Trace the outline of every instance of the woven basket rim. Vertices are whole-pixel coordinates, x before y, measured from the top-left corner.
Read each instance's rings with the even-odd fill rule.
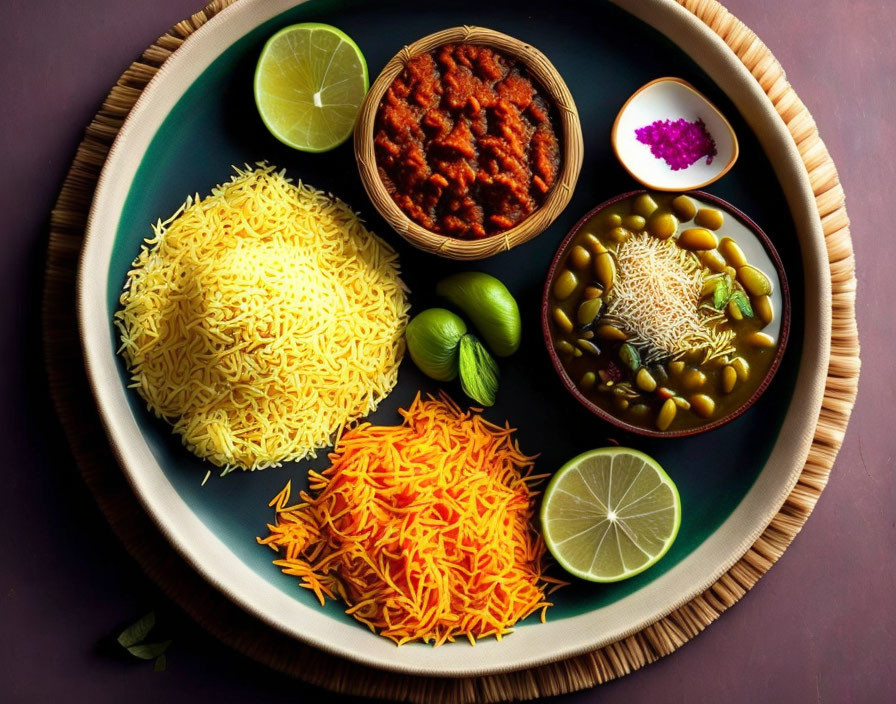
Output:
[[[370,200],[379,213],[399,235],[421,250],[451,259],[466,260],[482,259],[507,250],[532,239],[543,233],[570,202],[581,169],[584,152],[584,144],[578,112],[573,98],[560,73],[540,50],[517,38],[485,27],[464,25],[444,29],[427,35],[405,46],[388,61],[370,88],[362,104],[354,131],[354,151],[361,179]],[[557,181],[549,191],[544,203],[517,225],[505,231],[478,240],[462,240],[431,231],[410,219],[397,205],[389,195],[378,174],[373,141],[375,120],[382,97],[410,59],[450,43],[467,43],[492,47],[522,62],[552,100],[562,129],[562,147],[561,166]]]

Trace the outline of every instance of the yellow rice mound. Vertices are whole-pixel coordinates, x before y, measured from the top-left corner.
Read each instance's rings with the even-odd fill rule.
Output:
[[[396,252],[369,231],[345,204],[303,183],[293,184],[272,166],[261,164],[254,170],[241,171],[205,199],[191,198],[167,221],[158,223],[132,266],[115,318],[133,385],[154,413],[168,421],[190,451],[225,469],[259,469],[314,455],[348,423],[373,411],[394,386],[404,349],[403,335],[407,320],[406,288],[400,278]]]

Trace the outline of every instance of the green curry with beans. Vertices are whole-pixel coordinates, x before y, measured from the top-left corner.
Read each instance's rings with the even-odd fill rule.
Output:
[[[586,398],[611,415],[628,424],[653,431],[692,431],[729,415],[747,402],[764,380],[777,353],[780,324],[775,323],[774,287],[768,274],[751,262],[731,235],[744,228],[713,204],[688,195],[646,193],[631,196],[608,206],[589,219],[568,246],[549,285],[549,324],[552,341],[565,372]],[[638,294],[640,283],[620,279],[644,264],[625,264],[632,244],[673,257],[674,271],[691,306],[697,310],[693,346],[668,338],[665,347],[652,336],[663,333],[663,315],[681,318],[686,309],[665,309],[656,300],[638,301],[650,326],[638,327],[618,308],[625,295]],[[644,295],[664,299],[661,272],[647,270],[654,276]]]

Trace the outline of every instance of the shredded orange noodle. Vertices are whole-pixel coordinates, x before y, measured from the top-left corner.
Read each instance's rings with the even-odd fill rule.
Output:
[[[512,428],[495,426],[475,411],[463,411],[446,395],[424,400],[418,395],[399,426],[385,427],[364,423],[344,433],[330,457],[331,466],[322,473],[309,472],[311,494],[302,491],[300,504],[290,505],[290,483],[270,502],[277,515],[267,537],[258,539],[280,553],[275,563],[287,574],[295,576],[324,603],[324,596],[342,599],[348,606],[347,613],[397,644],[418,640],[439,645],[465,635],[473,645],[476,639],[494,635],[499,641],[518,621],[541,609],[542,622],[550,605],[545,593],[565,583],[544,574],[545,546],[532,524],[537,493],[533,487],[547,475],[532,475],[534,458],[520,452]]]

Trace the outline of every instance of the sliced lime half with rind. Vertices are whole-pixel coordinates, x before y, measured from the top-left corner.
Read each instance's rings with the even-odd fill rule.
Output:
[[[658,562],[670,548],[678,533],[681,520],[681,505],[679,493],[673,481],[656,461],[641,451],[620,447],[608,447],[589,451],[572,459],[557,471],[546,489],[541,509],[541,524],[546,545],[560,566],[576,577],[595,582],[615,582],[637,575]]]
[[[319,23],[303,23],[286,27],[275,34],[267,41],[258,60],[254,81],[255,102],[263,122],[275,137],[288,146],[307,152],[325,152],[341,144],[351,135],[359,109],[369,86],[368,70],[363,54],[352,39],[336,27]]]

